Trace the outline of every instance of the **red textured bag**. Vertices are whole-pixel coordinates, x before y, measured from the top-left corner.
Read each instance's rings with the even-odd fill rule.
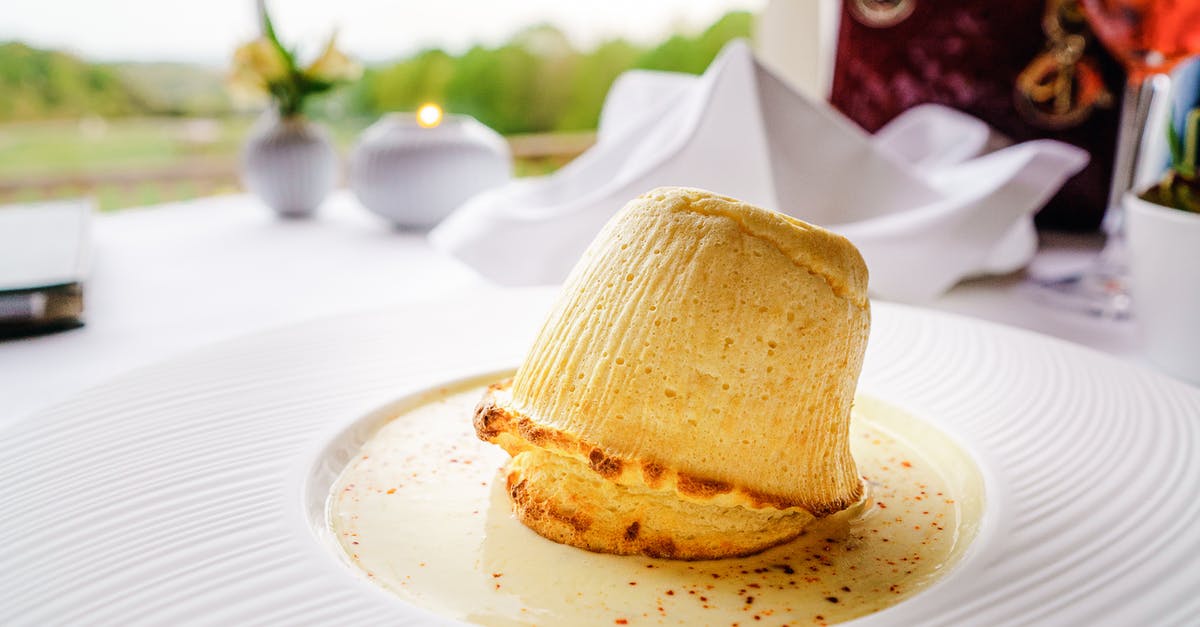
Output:
[[[1078,231],[1098,229],[1108,198],[1118,124],[1118,98],[1125,80],[1122,68],[1091,35],[1074,0],[844,0],[830,103],[872,133],[909,107],[924,103],[940,103],[979,117],[1016,142],[1047,137],[1080,146],[1089,152],[1092,160],[1084,171],[1072,178],[1036,217],[1038,227]]]

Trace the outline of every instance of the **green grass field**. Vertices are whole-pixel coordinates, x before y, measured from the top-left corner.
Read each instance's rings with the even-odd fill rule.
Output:
[[[61,120],[0,125],[0,203],[33,201],[67,197],[92,196],[102,211],[236,191],[240,188],[236,175],[238,152],[254,120],[249,117],[224,118],[150,118]],[[372,120],[323,121],[330,130],[341,153],[346,154],[356,137]],[[515,165],[518,176],[548,173],[563,163],[562,159],[519,159]]]
[[[104,120],[94,119],[17,123],[0,126],[0,180],[27,177],[99,173],[139,168],[160,167],[196,158],[226,157],[234,155],[249,125],[248,121],[239,119],[219,120],[133,119]]]
[[[253,121],[247,117],[222,118],[149,118],[61,120],[0,125],[0,180],[21,176],[39,176],[162,167],[193,159],[234,158]],[[331,130],[340,149],[347,149],[359,132],[369,124],[370,119],[338,122],[322,122]]]

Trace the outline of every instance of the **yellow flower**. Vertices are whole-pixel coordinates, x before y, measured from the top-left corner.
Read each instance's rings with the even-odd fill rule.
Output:
[[[305,70],[305,74],[314,79],[331,83],[345,81],[352,81],[358,79],[362,73],[362,66],[336,48],[336,34],[329,39],[323,53]]]
[[[230,80],[232,86],[241,91],[266,91],[269,84],[286,79],[289,73],[287,62],[277,47],[264,37],[240,46],[235,52]]]
[[[228,91],[234,105],[240,109],[252,109],[261,107],[271,100],[266,87],[256,75],[251,75],[244,71],[235,70],[229,75],[227,83]]]

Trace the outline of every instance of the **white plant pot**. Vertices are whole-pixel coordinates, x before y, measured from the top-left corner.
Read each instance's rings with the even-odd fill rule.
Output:
[[[426,128],[419,125],[414,114],[393,113],[385,116],[365,131],[351,153],[349,180],[351,189],[366,208],[401,227],[423,229],[432,227],[476,193],[507,183],[512,177],[512,162],[508,144],[499,134],[469,116],[447,115],[437,127]]]
[[[311,216],[334,187],[337,178],[338,158],[328,134],[324,128],[299,116],[281,118],[273,111],[268,111],[254,125],[242,151],[242,172],[245,185],[254,194],[283,217],[298,218]]]
[[[1200,215],[1148,202],[1128,193],[1124,199],[1127,221],[1130,266],[1132,271],[1132,293],[1136,316],[1141,326],[1146,357],[1165,371],[1194,384],[1200,384],[1200,241]]]

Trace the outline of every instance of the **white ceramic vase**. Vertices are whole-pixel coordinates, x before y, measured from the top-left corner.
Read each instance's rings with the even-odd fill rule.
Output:
[[[245,186],[282,217],[299,218],[311,216],[334,187],[337,177],[338,157],[326,129],[300,116],[281,117],[272,110],[264,114],[253,126],[242,151],[242,172]]]
[[[365,131],[352,151],[349,160],[349,185],[359,200],[365,207],[400,227],[422,229],[431,228],[476,193],[507,183],[512,176],[512,160],[507,142],[496,132],[469,116],[447,115],[438,125],[428,128],[420,125],[414,114],[393,113],[385,116]]]
[[[1132,275],[1132,294],[1136,316],[1140,323],[1147,358],[1168,373],[1195,384],[1200,384],[1200,241],[1200,215],[1144,201],[1131,193],[1124,197],[1128,233],[1129,259]]]

